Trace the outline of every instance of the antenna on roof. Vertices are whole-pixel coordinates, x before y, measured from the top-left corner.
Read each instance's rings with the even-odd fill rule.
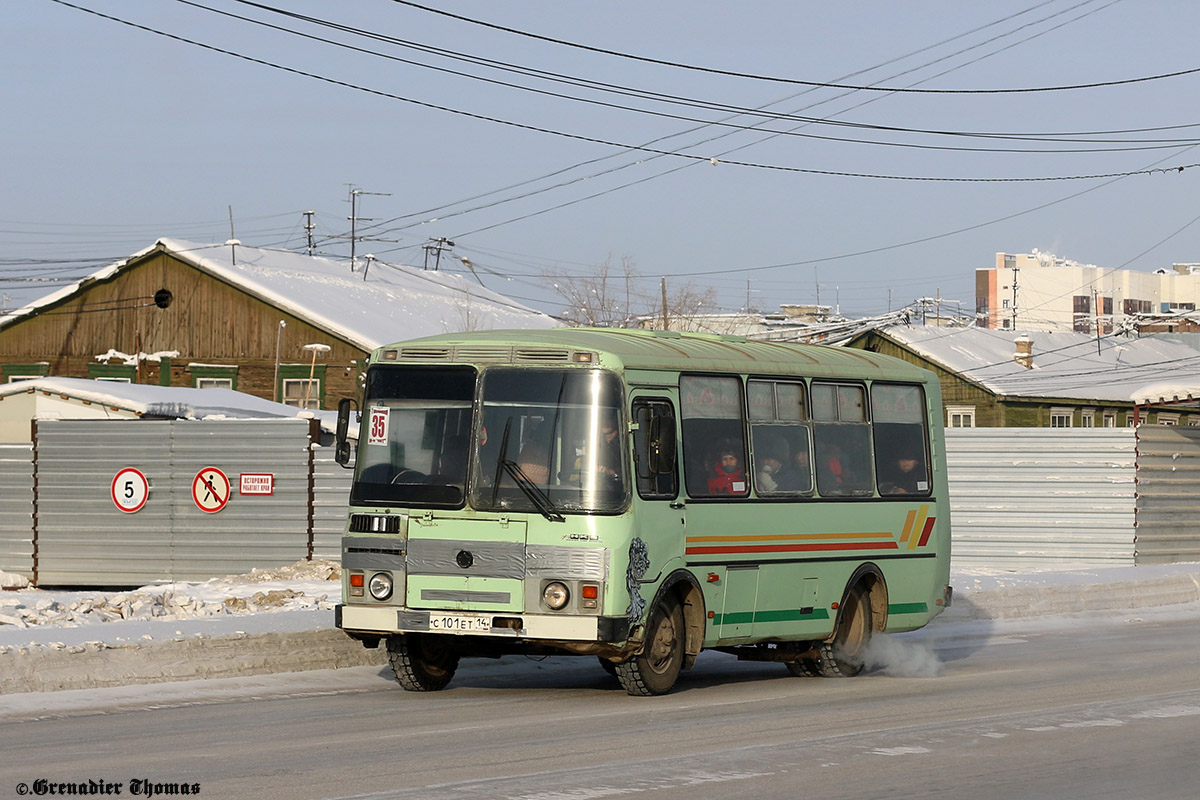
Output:
[[[313,256],[315,247],[313,236],[313,231],[315,227],[313,220],[314,210],[309,210],[302,213],[306,218],[306,223],[304,227],[307,235],[307,256]]]
[[[359,195],[390,196],[390,193],[368,192],[354,187],[350,184],[350,201],[352,206],[350,219],[351,225],[350,241],[351,253],[351,271],[356,272],[356,242],[361,239],[365,240],[366,237],[359,237],[356,233],[358,221],[374,221],[373,218],[363,218],[357,216],[357,204]]]

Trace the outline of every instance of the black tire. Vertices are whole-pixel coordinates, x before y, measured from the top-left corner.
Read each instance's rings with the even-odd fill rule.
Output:
[[[453,678],[459,662],[459,656],[447,647],[440,636],[424,634],[399,634],[387,637],[386,645],[392,670],[397,681],[406,691],[436,691],[445,688]]]
[[[800,659],[794,662],[785,662],[785,666],[791,675],[799,677],[816,677],[822,674],[819,669],[816,661],[812,659]]]
[[[846,595],[841,607],[833,639],[818,645],[819,656],[814,663],[817,673],[825,677],[854,677],[863,670],[866,649],[873,633],[873,618],[869,598],[861,587],[857,586]]]
[[[598,661],[603,670],[611,676],[616,676],[617,666],[615,663],[608,659],[602,657],[598,657]]]
[[[626,661],[615,665],[615,675],[630,696],[651,696],[665,694],[673,688],[681,670],[684,658],[685,633],[682,609],[673,598],[667,598],[654,609],[647,625],[645,642],[642,652]]]

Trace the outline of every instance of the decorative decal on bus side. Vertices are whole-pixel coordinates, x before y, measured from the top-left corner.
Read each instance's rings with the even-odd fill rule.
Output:
[[[640,581],[649,568],[648,547],[642,539],[636,537],[630,542],[629,555],[629,561],[626,579],[630,602],[626,612],[631,626],[641,622],[645,608],[645,602],[640,593]]]

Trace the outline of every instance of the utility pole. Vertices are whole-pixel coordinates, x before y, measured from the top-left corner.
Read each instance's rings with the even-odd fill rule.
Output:
[[[1011,316],[1012,320],[1012,329],[1017,330],[1017,316],[1018,308],[1017,304],[1018,298],[1018,280],[1019,268],[1014,266],[1013,269],[1012,296],[1012,312]]]
[[[668,311],[667,302],[666,279],[664,275],[660,280],[662,309],[662,330],[665,331],[668,329]]]
[[[347,184],[350,188],[351,215],[349,219],[351,223],[350,243],[351,255],[350,253],[351,269],[352,273],[356,271],[356,244],[360,237],[357,236],[357,223],[359,220],[364,221],[374,221],[374,218],[362,218],[357,216],[357,207],[358,197],[362,195],[385,196],[390,196],[390,193],[368,192],[356,188],[351,184]]]
[[[434,271],[438,271],[440,264],[440,257],[443,249],[453,248],[456,243],[444,237],[435,238],[430,240],[431,243],[423,246],[425,253],[425,260],[424,269],[428,272],[429,254],[431,250],[435,252],[435,262]]]
[[[313,231],[315,227],[313,220],[314,210],[309,210],[302,213],[306,218],[305,228],[307,241],[306,255],[313,256],[315,248],[313,235]]]

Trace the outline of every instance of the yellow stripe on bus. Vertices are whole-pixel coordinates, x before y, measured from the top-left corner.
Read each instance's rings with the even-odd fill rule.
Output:
[[[923,528],[928,517],[930,506],[926,504],[920,507],[919,512],[919,518],[910,533],[911,533],[908,543],[908,549],[913,550],[918,546],[921,531]]]
[[[903,528],[902,534],[899,541],[903,544],[908,541],[912,530],[917,511],[914,509],[909,511]]]

